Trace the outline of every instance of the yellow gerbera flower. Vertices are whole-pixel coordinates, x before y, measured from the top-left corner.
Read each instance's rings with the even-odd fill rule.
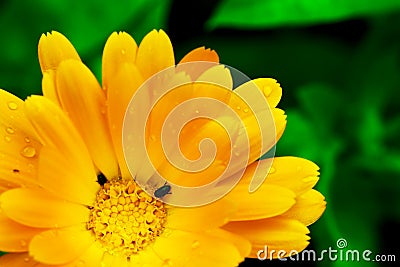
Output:
[[[260,154],[271,148],[283,133],[287,120],[282,110],[276,108],[281,96],[281,87],[272,79],[258,79],[253,82],[260,88],[270,107],[276,129],[273,140],[263,140],[253,120],[255,113],[244,118],[249,137],[250,155],[240,181],[228,194],[210,204],[193,207],[180,207],[166,204],[163,200],[174,200],[175,192],[168,183],[146,190],[137,184],[144,183],[137,171],[134,175],[124,154],[122,134],[125,113],[135,92],[153,75],[176,65],[173,50],[169,37],[162,31],[152,31],[137,45],[133,38],[125,33],[113,33],[106,43],[103,55],[102,87],[83,63],[72,45],[64,36],[57,32],[42,36],[39,42],[39,59],[43,76],[42,87],[44,96],[32,96],[24,101],[0,89],[0,124],[4,135],[0,140],[0,250],[10,252],[0,258],[0,266],[223,266],[236,266],[247,257],[257,257],[258,252],[267,246],[275,258],[279,250],[285,250],[287,256],[292,250],[301,251],[308,245],[308,226],[319,218],[325,209],[324,197],[313,188],[318,179],[318,167],[308,160],[292,157],[279,157],[257,161]],[[168,95],[167,100],[154,108],[158,111],[149,117],[151,125],[164,120],[167,113],[176,106],[175,99],[185,100],[201,96],[209,96],[234,107],[240,100],[234,91],[221,91],[210,85],[190,90],[187,95]],[[210,176],[200,176],[190,180],[186,175],[162,164],[165,160],[156,141],[147,145],[156,166],[175,183],[187,186],[200,185],[210,182]],[[198,120],[182,132],[181,143],[198,143],[206,136],[212,135],[219,126],[208,120]],[[198,47],[186,55],[180,62],[177,69],[185,63],[197,61],[218,63],[219,59],[215,51]],[[248,189],[256,173],[266,179],[255,192],[250,194]],[[207,75],[208,67],[192,72],[182,66],[192,81]],[[156,133],[162,135],[149,125],[144,138],[151,141]],[[228,153],[224,150],[215,156],[221,162]],[[217,79],[227,70],[217,68]],[[190,149],[183,144],[182,153],[190,154]],[[209,173],[216,174],[215,166],[210,164]],[[220,145],[225,149],[231,147],[229,142]],[[196,159],[198,151],[191,156]],[[132,113],[139,117],[144,114]],[[222,138],[219,134],[216,143]]]

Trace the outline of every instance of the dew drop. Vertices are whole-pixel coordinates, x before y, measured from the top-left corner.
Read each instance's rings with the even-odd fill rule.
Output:
[[[15,130],[11,127],[7,127],[6,130],[7,133],[10,134],[14,134],[15,132]]]
[[[21,155],[25,157],[30,158],[34,157],[36,154],[36,149],[34,147],[30,146],[26,146],[26,148],[25,146],[21,152]]]
[[[8,136],[5,136],[4,139],[6,142],[10,142],[11,140],[12,139]]]
[[[197,249],[200,245],[200,242],[197,240],[193,242],[191,246],[192,246],[193,249]]]
[[[234,154],[236,157],[240,156],[240,153],[238,152],[234,152]]]
[[[29,262],[30,260],[30,258],[29,257],[25,257],[24,260],[24,262]]]
[[[244,108],[243,110],[246,114],[249,110],[248,108]]]
[[[18,106],[15,102],[11,101],[9,102],[8,103],[8,108],[11,110],[15,110],[19,107]]]
[[[242,108],[239,106],[237,106],[237,110],[240,110]]]
[[[173,266],[173,264],[171,260],[170,259],[166,259],[166,261],[165,259],[162,266],[164,267],[168,267]]]
[[[265,86],[262,91],[263,91],[264,96],[269,96],[271,94],[272,90],[272,88],[268,86]]]
[[[269,171],[267,172],[270,174],[277,172],[275,171],[277,170],[273,167],[270,167]]]
[[[27,246],[27,242],[25,240],[21,240],[20,243],[21,247],[23,247],[23,248]]]
[[[30,143],[31,141],[29,137],[25,137],[24,139],[26,143]]]
[[[85,261],[81,260],[79,260],[76,264],[75,266],[77,267],[81,267],[86,266]]]
[[[126,54],[126,50],[124,49],[122,49],[121,52],[123,55]]]

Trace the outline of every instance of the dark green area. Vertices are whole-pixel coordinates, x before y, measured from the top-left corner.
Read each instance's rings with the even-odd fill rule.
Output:
[[[178,59],[193,48],[204,45],[218,51],[222,63],[235,67],[251,77],[275,77],[281,84],[285,93],[279,106],[287,111],[288,126],[277,147],[277,155],[294,155],[314,160],[321,168],[321,179],[317,187],[327,197],[328,207],[322,218],[311,227],[312,247],[318,251],[331,247],[335,249],[338,238],[346,238],[349,249],[370,250],[375,254],[395,254],[400,261],[400,246],[395,238],[400,226],[400,110],[400,1],[334,0],[247,0],[199,1],[195,4],[180,0],[170,1],[157,0],[145,1],[76,1],[43,1],[0,1],[0,87],[8,90],[23,98],[28,95],[40,93],[41,76],[37,58],[37,42],[42,33],[55,29],[65,34],[73,43],[84,60],[99,77],[102,50],[106,39],[113,31],[126,30],[139,42],[146,32],[154,28],[164,28],[170,34]],[[295,263],[248,260],[242,266],[395,266],[388,263],[332,261]]]

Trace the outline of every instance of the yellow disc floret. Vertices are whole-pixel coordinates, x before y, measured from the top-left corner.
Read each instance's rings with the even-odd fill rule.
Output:
[[[122,179],[115,179],[105,183],[97,195],[95,204],[91,211],[90,219],[86,227],[93,232],[96,237],[110,254],[120,254],[129,257],[141,250],[149,244],[158,236],[162,233],[166,219],[166,210],[162,202],[150,196],[145,192],[133,181],[126,181]]]

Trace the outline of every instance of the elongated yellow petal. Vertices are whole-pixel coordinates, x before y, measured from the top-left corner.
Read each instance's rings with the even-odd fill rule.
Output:
[[[29,119],[34,127],[41,142],[51,150],[61,151],[66,157],[58,157],[59,159],[68,158],[68,164],[60,165],[47,156],[45,156],[41,159],[48,162],[41,165],[42,172],[44,172],[44,176],[41,176],[43,186],[47,187],[51,191],[56,192],[58,189],[57,185],[58,175],[60,168],[64,168],[73,169],[75,173],[79,173],[79,175],[62,182],[63,184],[68,183],[71,185],[79,185],[71,193],[78,197],[73,199],[69,198],[69,200],[88,205],[92,204],[99,186],[96,182],[97,178],[93,164],[88,151],[82,139],[70,120],[66,116],[52,101],[40,96],[32,96],[25,101],[25,111]],[[54,173],[49,173],[46,169],[46,164],[49,164],[49,169],[53,169]],[[44,181],[49,181],[54,178],[54,183],[47,183]],[[68,190],[74,186],[67,186]]]
[[[81,60],[78,54],[73,46],[65,36],[58,32],[53,31],[45,35],[43,33],[39,41],[38,50],[39,61],[42,72],[45,72],[49,70],[56,70],[59,64],[63,61],[68,59]]]
[[[8,218],[4,213],[0,211],[0,250],[10,252],[23,252],[28,250],[28,245],[31,239],[37,234],[43,231],[44,229],[30,227],[22,225]]]
[[[10,267],[8,266],[17,267],[43,267],[36,261],[34,261],[27,251],[23,253],[11,253],[4,255],[0,257],[0,267]]]
[[[48,264],[65,264],[72,261],[82,255],[88,247],[89,248],[95,241],[91,233],[79,225],[71,227],[49,230],[35,236],[29,245],[29,251],[35,260]]]
[[[136,60],[136,64],[145,80],[150,77],[154,74],[171,66],[175,65],[175,60],[172,45],[169,38],[166,33],[162,30],[159,31],[153,30],[144,37],[138,48]]]
[[[319,219],[323,213],[326,207],[325,199],[323,195],[317,191],[312,189],[301,195],[296,198],[296,204],[290,209],[282,215],[282,217],[292,219],[298,220],[307,226],[313,223]]]
[[[74,60],[68,60],[61,63],[57,72],[57,90],[62,107],[66,111],[81,135],[87,146],[92,158],[96,165],[106,177],[111,178],[118,176],[118,167],[109,132],[106,115],[106,100],[105,95],[95,77],[87,67],[81,62]]]
[[[222,200],[203,206],[199,207],[177,208],[171,207],[168,211],[168,219],[166,225],[167,228],[177,229],[189,231],[198,231],[217,228],[223,225],[228,222],[231,217],[235,214],[236,209],[233,203],[223,200]]]
[[[249,193],[247,184],[240,183],[223,198],[231,201],[236,204],[237,211],[231,219],[232,221],[251,220],[273,217],[282,214],[291,208],[295,203],[295,194],[288,189],[281,187],[264,183],[259,189],[252,193]]]
[[[102,60],[102,81],[103,89],[108,90],[109,86],[109,82],[113,77],[125,63],[135,64],[137,49],[137,45],[135,41],[128,33],[124,32],[114,32],[108,39],[105,45]]]
[[[228,241],[205,234],[195,233],[189,233],[176,230],[166,236],[160,236],[155,241],[153,247],[154,251],[163,259],[165,264],[181,266],[185,266],[189,265],[194,266],[235,266],[243,260],[237,248]],[[212,249],[209,248],[212,243]]]
[[[24,111],[24,102],[17,97],[5,91],[0,89],[0,130],[2,134],[0,137],[0,184],[8,188],[18,185],[31,185],[35,183],[37,172],[37,162],[39,153],[42,146],[39,142],[35,132]]]
[[[44,228],[61,227],[86,222],[89,217],[89,209],[81,205],[68,202],[44,190],[38,189],[19,188],[7,191],[0,195],[0,206],[8,217],[15,221],[28,226]]]
[[[307,235],[309,231],[305,225],[296,220],[271,218],[270,219],[266,219],[254,221],[238,222],[231,222],[222,228],[242,236],[251,241],[252,245],[252,251],[249,257],[256,258],[258,253],[264,256],[266,252],[267,259],[278,258],[278,250],[284,250],[286,257],[293,250],[300,251],[307,247],[309,238]],[[260,250],[265,250],[266,246],[268,251],[259,253]]]

